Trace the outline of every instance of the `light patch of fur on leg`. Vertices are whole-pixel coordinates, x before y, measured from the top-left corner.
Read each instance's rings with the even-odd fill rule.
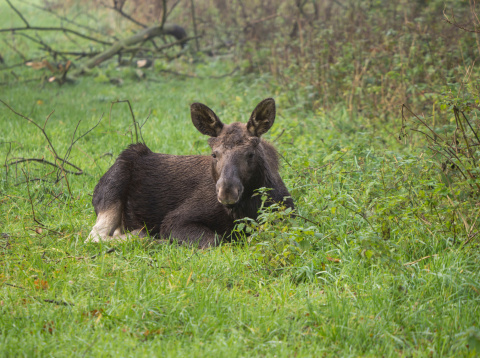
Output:
[[[113,207],[107,211],[101,212],[98,214],[96,222],[91,231],[88,237],[84,242],[93,242],[108,241],[114,239],[116,235],[121,236],[122,232],[121,228],[122,224],[121,206],[119,205]]]

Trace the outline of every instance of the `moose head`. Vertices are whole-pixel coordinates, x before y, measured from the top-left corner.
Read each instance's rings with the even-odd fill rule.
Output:
[[[275,119],[275,101],[271,98],[267,98],[259,103],[253,111],[247,123],[235,123],[227,125],[222,123],[216,114],[206,105],[194,102],[191,106],[191,117],[194,125],[202,134],[210,136],[209,143],[212,150],[212,175],[216,185],[216,192],[218,201],[228,207],[233,207],[245,197],[252,194],[259,184],[264,182],[264,178],[262,178],[268,157],[265,152],[265,148],[260,137],[272,127]]]

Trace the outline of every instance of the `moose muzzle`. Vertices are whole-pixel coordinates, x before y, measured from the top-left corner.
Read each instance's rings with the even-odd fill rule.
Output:
[[[227,206],[233,206],[239,201],[242,196],[243,192],[243,186],[240,179],[237,174],[235,169],[231,168],[229,171],[226,167],[222,172],[221,176],[217,182],[216,186],[217,198],[220,203]]]

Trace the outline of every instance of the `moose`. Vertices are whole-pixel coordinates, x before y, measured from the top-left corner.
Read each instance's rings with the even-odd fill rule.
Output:
[[[98,218],[87,239],[94,242],[116,239],[125,239],[129,233],[143,237],[149,235],[193,245],[203,248],[216,245],[223,240],[231,240],[236,219],[249,218],[256,219],[262,203],[259,195],[254,195],[257,189],[264,187],[269,189],[266,204],[281,203],[293,209],[294,205],[289,193],[279,174],[278,154],[273,146],[260,137],[273,126],[276,114],[275,101],[270,97],[258,103],[247,123],[223,124],[214,112],[204,104],[194,102],[191,106],[191,119],[199,132],[210,137],[208,141],[212,151],[212,155],[173,155],[154,153],[144,144],[132,144],[120,154],[113,165],[103,176],[95,187],[92,202]]]

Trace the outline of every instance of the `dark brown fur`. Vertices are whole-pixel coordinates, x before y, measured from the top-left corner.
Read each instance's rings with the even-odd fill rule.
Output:
[[[132,145],[121,153],[114,164],[100,180],[94,190],[93,204],[98,217],[89,239],[96,241],[127,232],[147,233],[164,238],[171,238],[205,247],[217,244],[221,238],[229,239],[236,220],[247,217],[255,219],[261,203],[259,196],[252,196],[255,190],[262,187],[271,188],[270,197],[276,202],[284,201],[287,206],[293,208],[293,202],[278,172],[278,156],[273,146],[260,138],[273,124],[275,117],[275,105],[273,99],[266,99],[258,105],[247,124],[237,123],[225,126],[208,107],[197,103],[192,105],[192,121],[199,131],[210,136],[209,143],[212,149],[212,156],[179,156],[154,153],[143,144]]]

